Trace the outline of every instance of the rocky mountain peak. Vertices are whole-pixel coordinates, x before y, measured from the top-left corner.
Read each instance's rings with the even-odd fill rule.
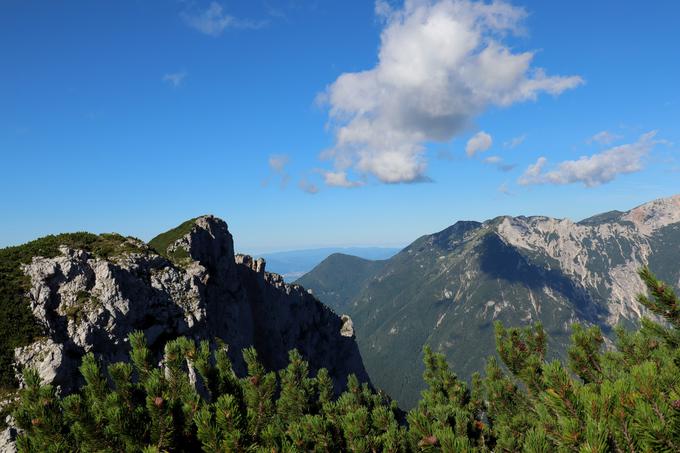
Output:
[[[223,220],[212,215],[204,215],[193,220],[193,225],[187,233],[179,237],[167,247],[168,253],[182,256],[186,254],[192,260],[205,267],[213,279],[224,282],[233,280],[235,273],[235,260],[233,238],[228,229],[227,223]]]
[[[669,197],[655,200],[637,207],[629,211],[622,216],[622,220],[626,220],[632,222],[639,230],[645,234],[649,234],[659,229],[674,223],[680,222],[680,194]]]
[[[265,260],[234,254],[233,239],[226,222],[214,216],[206,215],[188,221],[156,237],[147,245],[140,241],[113,254],[104,255],[72,247],[58,247],[55,256],[35,256],[21,269],[31,282],[27,296],[32,313],[44,330],[44,336],[30,344],[17,348],[14,355],[17,367],[35,367],[45,382],[54,383],[67,393],[78,381],[78,366],[83,353],[92,352],[106,363],[125,359],[128,353],[127,336],[135,330],[143,331],[152,349],[159,351],[167,340],[180,336],[214,341],[219,338],[229,345],[231,358],[238,373],[246,370],[240,351],[247,346],[256,346],[264,365],[272,370],[287,366],[289,350],[295,348],[307,359],[313,372],[323,367],[328,369],[338,391],[344,387],[348,375],[354,373],[363,381],[369,381],[354,339],[347,335],[347,323],[300,286],[286,284],[281,276],[265,272]]]

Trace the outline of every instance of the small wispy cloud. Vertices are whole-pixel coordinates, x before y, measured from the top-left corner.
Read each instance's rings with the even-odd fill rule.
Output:
[[[285,166],[289,163],[290,159],[288,155],[282,154],[275,155],[270,155],[269,160],[268,158],[268,163],[271,169],[278,173],[281,173],[285,171]]]
[[[319,192],[319,188],[316,184],[309,182],[306,178],[302,178],[298,183],[298,187],[303,191],[309,194],[315,194]]]
[[[185,71],[180,72],[172,73],[167,73],[163,75],[162,80],[175,88],[179,87],[184,81],[187,75]]]
[[[620,175],[638,172],[642,170],[644,166],[643,160],[656,145],[665,142],[660,140],[653,140],[658,131],[651,131],[641,136],[635,143],[617,146],[589,156],[584,156],[576,160],[570,160],[559,163],[555,169],[550,171],[544,171],[547,161],[546,157],[540,157],[534,164],[530,165],[518,181],[519,185],[556,184],[560,185],[576,183],[581,183],[587,187],[595,187],[613,180]]]
[[[515,164],[511,164],[505,163],[503,159],[499,156],[490,156],[483,159],[484,163],[495,166],[499,170],[504,172],[508,172],[514,169],[516,166]]]
[[[509,187],[508,184],[504,182],[504,183],[499,186],[497,190],[502,194],[509,196],[513,195],[513,193],[511,192]]]
[[[346,188],[359,187],[365,184],[361,181],[349,180],[348,177],[347,172],[343,171],[325,171],[321,174],[323,174],[325,184],[332,187],[341,187]]]
[[[624,138],[621,135],[615,134],[605,130],[595,134],[587,139],[587,143],[590,144],[595,143],[603,145],[609,145],[622,138]]]
[[[511,139],[503,143],[503,147],[509,149],[513,149],[517,147],[523,143],[526,139],[528,135],[524,134],[519,136],[518,136]]]
[[[491,135],[483,131],[480,131],[468,140],[466,147],[466,154],[471,157],[478,153],[486,151],[492,146],[493,142]]]
[[[269,22],[265,20],[256,21],[248,19],[241,19],[226,13],[223,7],[220,3],[213,0],[206,9],[202,10],[185,11],[180,14],[185,22],[191,27],[204,34],[215,37],[219,36],[227,29],[259,29],[265,27]]]
[[[287,166],[290,160],[289,156],[285,154],[275,154],[268,157],[268,165],[272,174],[262,181],[262,186],[267,186],[273,178],[279,178],[279,185],[281,189],[285,188],[290,180],[290,176],[287,171]]]
[[[264,5],[266,13],[271,17],[285,21],[288,21],[288,16],[285,9],[285,6],[278,5],[274,5],[265,0]]]

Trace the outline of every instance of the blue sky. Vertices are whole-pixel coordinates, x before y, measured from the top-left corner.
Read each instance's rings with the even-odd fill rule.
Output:
[[[579,219],[605,210],[630,208],[646,201],[680,192],[680,35],[678,2],[578,1],[561,2],[523,1],[484,3],[450,0],[393,2],[347,1],[68,1],[0,0],[0,164],[0,246],[18,244],[45,234],[69,231],[117,232],[148,239],[188,218],[210,212],[228,221],[238,249],[255,252],[338,245],[403,245],[462,219],[482,220],[503,214],[546,215]]]

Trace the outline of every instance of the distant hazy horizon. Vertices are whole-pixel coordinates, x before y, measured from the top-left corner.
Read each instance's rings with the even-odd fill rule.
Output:
[[[277,273],[282,275],[286,281],[293,281],[307,273],[329,256],[336,253],[341,253],[358,257],[370,260],[381,260],[388,259],[405,247],[324,247],[319,248],[259,253],[255,252],[247,253],[256,257],[263,257],[266,261],[266,270],[272,272]]]

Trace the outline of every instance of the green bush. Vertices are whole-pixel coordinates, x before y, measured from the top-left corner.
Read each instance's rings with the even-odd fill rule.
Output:
[[[167,343],[162,367],[154,366],[142,332],[131,335],[131,363],[114,363],[105,372],[92,354],[85,355],[80,369],[86,383],[78,393],[60,399],[50,386],[41,386],[36,372],[28,370],[15,418],[24,432],[17,441],[20,452],[114,451],[299,452],[474,452],[680,452],[680,314],[678,297],[645,269],[641,273],[652,297],[640,296],[638,300],[668,321],[668,326],[645,320],[639,332],[617,331],[616,347],[603,352],[603,337],[598,328],[574,326],[568,364],[545,361],[546,336],[540,325],[519,329],[496,325],[496,344],[502,363],[489,358],[484,379],[476,374],[470,388],[450,371],[443,355],[424,349],[426,389],[418,406],[408,414],[403,424],[396,404],[350,375],[346,392],[333,399],[331,379],[325,369],[310,377],[308,365],[296,351],[290,351],[288,367],[277,374],[263,369],[253,348],[242,351],[249,371],[243,379],[235,376],[223,345],[211,349],[207,341],[197,345],[184,337]]]

